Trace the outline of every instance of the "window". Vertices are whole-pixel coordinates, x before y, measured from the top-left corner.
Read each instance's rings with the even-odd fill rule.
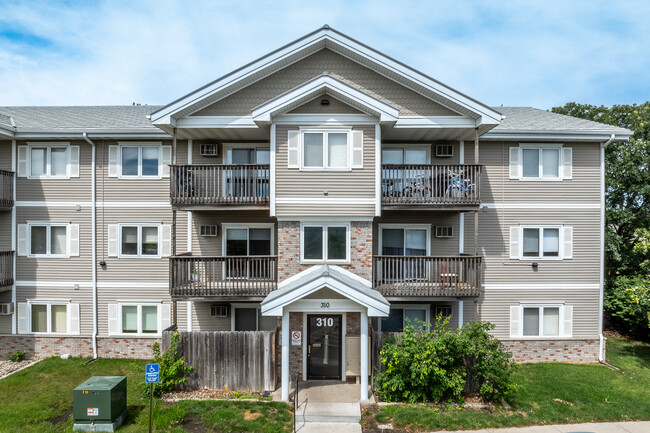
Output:
[[[381,226],[381,255],[412,256],[426,256],[429,250],[429,226],[423,226],[408,228],[399,228],[392,226]]]
[[[156,334],[160,333],[159,328],[159,305],[135,304],[120,304],[120,310],[119,314],[120,324],[120,333],[125,334]]]
[[[139,178],[148,177],[153,178],[160,177],[161,161],[161,146],[142,146],[122,145],[120,148],[120,157],[121,177],[130,178]]]
[[[336,169],[341,170],[350,168],[349,133],[347,130],[316,131],[311,130],[305,130],[302,135],[303,140],[302,159],[302,167],[308,169],[312,168],[327,169]]]
[[[231,329],[235,331],[252,331],[275,330],[277,327],[277,317],[273,316],[262,316],[260,308],[257,306],[250,306],[250,304],[235,304],[233,307],[233,314],[231,320]]]
[[[259,256],[271,256],[273,249],[273,224],[258,224],[251,226],[242,226],[231,224],[223,224],[224,231],[223,242],[223,250],[226,256],[233,258],[226,261],[224,271],[227,278],[264,279],[271,279],[274,275],[274,269],[269,258]]]
[[[573,228],[568,226],[556,225],[522,225],[510,227],[510,258],[522,260],[559,260],[572,258]]]
[[[306,261],[316,261],[321,262],[325,261],[336,262],[345,262],[349,261],[349,225],[303,225],[301,228],[301,242],[302,246],[301,251],[301,260]]]
[[[428,146],[417,146],[395,147],[386,148],[382,149],[382,164],[430,164],[430,147]]]
[[[532,181],[556,181],[572,178],[572,148],[563,146],[558,144],[523,144],[518,147],[511,147],[509,151],[510,153],[510,178]]]
[[[43,223],[28,224],[29,235],[28,233],[29,245],[29,256],[38,257],[68,257],[68,224],[63,223],[59,224]]]
[[[559,228],[529,228],[523,227],[523,256],[526,257],[536,258],[545,257],[559,257]]]
[[[139,224],[125,224],[120,226],[120,232],[119,249],[120,253],[119,257],[144,257],[159,258],[161,254],[160,250],[159,225]]]
[[[403,332],[405,326],[409,324],[419,327],[418,321],[429,323],[429,311],[428,307],[409,305],[391,307],[389,316],[380,318],[379,323],[379,332]]]
[[[68,304],[53,304],[49,303],[45,304],[31,303],[30,306],[31,328],[30,327],[32,333],[59,333],[63,334],[68,333]]]
[[[443,319],[445,319],[452,316],[452,307],[450,306],[435,306],[435,310],[434,311],[435,317],[442,316]]]
[[[68,177],[68,146],[43,146],[33,145],[29,147],[29,159],[30,167],[29,178],[53,177],[64,178]]]
[[[523,336],[558,336],[560,333],[560,307],[523,307]]]

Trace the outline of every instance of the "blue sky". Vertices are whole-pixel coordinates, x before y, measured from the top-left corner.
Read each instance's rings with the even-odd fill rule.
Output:
[[[142,0],[120,1],[0,1],[0,105],[50,105],[165,104],[273,50],[326,24],[480,101],[492,105],[533,106],[546,109],[572,101],[599,105],[641,103],[650,99],[650,1],[542,0],[351,1],[189,1]]]

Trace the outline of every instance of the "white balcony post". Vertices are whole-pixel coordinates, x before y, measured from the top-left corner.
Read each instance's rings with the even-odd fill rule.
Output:
[[[464,304],[463,300],[458,300],[458,328],[460,329],[463,325],[463,312]]]
[[[368,320],[367,311],[362,311],[360,319],[360,370],[360,397],[361,401],[368,401]]]
[[[289,338],[290,331],[289,326],[289,311],[283,311],[281,333],[282,331],[281,342],[282,346],[281,365],[281,399],[284,401],[288,401],[289,397]]]

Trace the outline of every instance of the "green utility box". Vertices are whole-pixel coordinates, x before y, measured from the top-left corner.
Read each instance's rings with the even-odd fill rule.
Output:
[[[114,432],[122,423],[126,415],[127,405],[127,376],[93,376],[73,390],[73,408],[74,422],[73,431],[89,431]]]

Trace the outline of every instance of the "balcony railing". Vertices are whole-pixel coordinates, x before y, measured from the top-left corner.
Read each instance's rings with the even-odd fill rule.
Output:
[[[14,197],[13,190],[14,176],[14,172],[4,170],[0,170],[0,208],[10,208],[14,206]]]
[[[211,257],[175,256],[170,259],[170,284],[172,296],[184,298],[201,297],[264,297],[277,288],[277,256],[243,256]]]
[[[382,168],[382,205],[389,205],[480,205],[480,181],[482,165],[454,164],[443,165],[421,164],[384,164]]]
[[[266,206],[269,202],[269,182],[270,164],[252,164],[208,165],[202,164],[200,165],[171,165],[170,204],[177,206],[230,206],[234,205],[255,206]]]
[[[2,251],[0,254],[0,287],[5,287],[10,286],[14,283],[13,274],[14,251]]]
[[[385,296],[407,297],[432,296],[479,296],[481,289],[481,266],[482,258],[478,256],[433,257],[427,256],[373,256],[373,287]]]

